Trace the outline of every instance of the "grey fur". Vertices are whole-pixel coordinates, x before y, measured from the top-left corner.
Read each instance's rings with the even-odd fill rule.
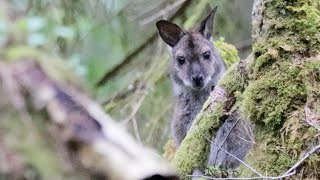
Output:
[[[224,152],[223,150],[225,150],[231,154],[242,160],[244,159],[251,146],[253,142],[253,136],[252,127],[250,123],[242,118],[237,111],[230,116],[220,128],[215,137],[213,137],[210,150],[210,154],[208,164],[210,166],[220,166],[227,169],[234,169],[241,164],[238,160]]]
[[[162,20],[157,23],[157,27],[162,38],[168,45],[172,47],[172,60],[170,68],[170,73],[175,99],[175,104],[173,118],[171,125],[173,138],[178,148],[190,128],[194,119],[201,109],[204,103],[207,99],[211,91],[226,71],[226,65],[214,47],[210,40],[213,26],[213,21],[214,11],[213,11],[191,31],[185,31],[175,24]],[[217,133],[211,144],[211,150],[208,163],[208,166],[219,165],[225,168],[235,168],[239,166],[240,162],[220,149],[220,145],[225,150],[234,155],[240,159],[244,158],[251,146],[250,140],[252,137],[251,125],[246,121],[242,119],[238,113],[234,113],[228,118],[220,128]],[[196,83],[193,77],[203,77],[203,83],[200,85]],[[210,52],[210,58],[206,59],[204,55],[205,52]],[[178,61],[182,56],[185,60],[183,64]],[[194,171],[199,175],[199,170]]]

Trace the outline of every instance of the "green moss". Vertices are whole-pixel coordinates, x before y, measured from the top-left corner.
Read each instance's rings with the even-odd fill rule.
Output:
[[[304,1],[304,0],[288,2],[289,1],[269,1],[265,3],[265,21],[262,35],[253,46],[254,53],[256,60],[253,69],[256,76],[258,72],[263,73],[265,69],[269,68],[268,64],[270,65],[277,61],[290,61],[292,58],[286,56],[292,52],[296,52],[307,55],[315,55],[320,47],[320,37],[319,33],[320,27],[320,16],[319,3],[311,0]]]
[[[320,102],[318,102],[320,97],[320,82],[319,84],[320,78],[320,57],[317,57],[313,59],[309,59],[304,65],[303,71],[302,72],[302,76],[305,77],[305,81],[306,89],[308,93],[308,96],[309,102],[314,102],[317,104],[314,104],[316,110],[319,109]]]
[[[220,173],[221,175],[221,170],[219,166],[209,166],[211,167],[207,167],[206,171],[205,169],[205,174],[209,176],[215,177],[219,177]]]
[[[233,45],[229,44],[224,41],[224,38],[220,38],[220,39],[214,42],[215,47],[217,48],[220,55],[223,59],[228,67],[229,67],[236,62],[238,62],[240,59],[238,55],[238,51],[237,50]]]
[[[219,166],[209,166],[205,171],[205,175],[211,177],[219,178],[228,177],[228,176],[231,177],[236,177],[238,172],[233,169],[226,169]]]
[[[310,144],[313,144],[314,138],[318,132],[310,131],[309,128],[306,128],[307,124],[303,119],[304,115],[304,108],[300,108],[299,110],[293,111],[287,119],[283,126],[283,128],[276,132],[263,127],[264,126],[257,126],[256,130],[255,139],[257,143],[254,147],[249,154],[246,159],[249,164],[260,172],[268,172],[268,176],[277,176],[284,173],[287,170],[301,157],[301,151],[309,148]],[[311,169],[313,169],[313,172],[317,172],[316,170],[318,165],[316,164],[314,160],[310,158],[306,160],[304,167],[305,169],[309,169],[309,174]],[[241,167],[240,171],[242,177],[249,177],[254,175],[252,172],[244,167]],[[315,159],[320,158],[316,154]]]
[[[246,85],[246,81],[245,80],[241,75],[241,74],[238,69],[238,63],[236,63],[232,65],[221,80],[219,81],[218,85],[224,88],[225,89],[230,93],[234,93],[239,91],[240,92],[243,90]]]
[[[265,35],[258,39],[254,45],[253,51],[255,60],[251,67],[252,72],[251,77],[254,81],[249,85],[244,94],[244,99],[242,105],[243,112],[251,119],[255,121],[262,121],[273,128],[281,125],[286,118],[286,113],[290,111],[295,106],[301,105],[301,103],[306,101],[307,89],[305,84],[305,80],[301,75],[304,68],[303,62],[298,62],[297,56],[310,56],[315,54],[319,50],[320,36],[319,31],[320,11],[316,7],[320,4],[313,1],[297,1],[287,2],[274,0],[265,3],[265,21],[266,19]]]
[[[293,106],[298,105],[306,101],[306,89],[303,80],[300,76],[301,67],[297,66],[288,68],[289,64],[284,63],[274,69],[278,69],[276,70],[267,72],[257,80],[249,84],[247,88],[244,93],[244,98],[241,105],[242,110],[248,118],[254,121],[262,121],[273,129],[282,124],[286,114]]]
[[[316,0],[298,0],[290,1],[270,0],[263,3],[263,22],[260,34],[253,46],[254,61],[249,67],[251,74],[249,74],[250,81],[248,86],[243,93],[241,101],[239,104],[241,111],[251,120],[256,124],[256,144],[247,158],[248,163],[261,172],[268,172],[268,175],[272,175],[276,176],[282,173],[292,166],[311,144],[313,144],[315,133],[305,121],[304,106],[307,104],[313,111],[317,111],[315,107],[319,107],[320,90],[320,63],[319,59],[320,39],[320,2]],[[314,160],[308,159],[303,172],[297,172],[304,174],[300,177],[317,177],[319,165],[314,164]],[[242,174],[250,174],[248,170],[243,170]]]

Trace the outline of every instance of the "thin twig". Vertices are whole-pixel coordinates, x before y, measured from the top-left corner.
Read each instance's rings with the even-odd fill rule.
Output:
[[[220,147],[212,142],[211,140],[207,138],[207,139],[210,143],[215,145],[217,147],[222,150],[226,153],[234,158],[247,167],[255,173],[261,177],[264,176],[252,167],[240,159],[234,155],[230,153],[221,147]]]
[[[298,167],[310,156],[314,153],[320,150],[320,145],[318,145],[313,148],[313,149],[306,153],[304,157],[297,162],[285,173],[283,174],[286,175],[290,173],[290,172],[294,170]]]
[[[239,117],[230,129],[228,133],[221,144],[218,150],[217,151],[215,158],[215,162],[216,161],[218,154],[220,151],[222,147],[226,141],[229,136],[231,132],[239,121],[240,119]]]
[[[111,70],[106,73],[96,84],[97,87],[104,85],[104,84],[118,73],[123,67],[131,62],[134,58],[135,57],[143,50],[152,42],[156,39],[157,35],[155,32],[153,35],[148,38],[147,39],[146,41],[131,53],[127,56],[117,65]]]
[[[150,142],[153,134],[155,132],[156,124],[157,126],[156,122],[160,120],[162,117],[168,113],[168,109],[169,111],[172,107],[172,105],[169,105],[165,107],[162,112],[160,112],[158,116],[152,120],[154,122],[149,122],[154,124],[150,129],[148,135],[146,139],[147,142]]]
[[[138,91],[143,91],[145,87],[143,83],[140,83],[140,81],[136,80],[129,89],[126,89],[123,91],[118,92],[106,100],[101,101],[100,104],[106,105],[114,101],[118,101],[122,100],[135,93]]]
[[[250,138],[250,140],[246,140],[246,139],[238,135],[235,136],[242,140],[249,143],[256,144],[256,142]]]
[[[226,149],[221,148],[221,150],[222,150],[229,155],[236,159],[251,170],[255,173],[261,177],[263,177],[263,175],[249,165],[234,155],[225,150]]]
[[[285,173],[283,174],[285,175],[296,169],[298,167],[310,156],[314,153],[320,150],[320,145],[318,145],[316,146],[304,155],[304,157],[302,158],[297,162]],[[305,119],[308,124],[314,127],[319,131],[320,131],[320,127],[315,123],[314,123],[312,119],[309,118],[309,114],[311,113],[310,109],[309,109],[306,104],[305,107]]]
[[[295,172],[292,172],[292,173],[285,175],[274,177],[270,176],[269,178],[269,176],[255,177],[233,177],[221,178],[217,178],[208,176],[200,175],[188,175],[188,177],[197,177],[209,179],[214,180],[243,180],[260,179],[280,179],[291,176],[295,174]]]
[[[250,140],[251,141],[247,140],[247,141],[251,143],[256,144],[253,135],[252,137],[253,133],[252,127],[250,124],[249,126],[245,126],[245,128],[244,128]],[[238,137],[243,140],[244,140],[244,138],[239,136]]]
[[[135,136],[137,141],[142,145],[142,143],[138,127],[136,118],[134,117],[133,116],[132,121],[133,127]]]
[[[297,168],[310,156],[316,152],[320,150],[320,144],[319,144],[306,153],[302,158],[293,165],[290,169],[285,172],[282,176],[272,177],[263,176],[259,173],[253,168],[240,159],[234,155],[230,153],[221,147],[219,147],[222,150],[229,155],[236,159],[251,170],[260,176],[261,177],[256,177],[234,178],[230,177],[226,178],[211,178],[213,177],[199,175],[193,176],[191,177],[200,177],[210,179],[214,179],[218,180],[223,179],[233,179],[237,180],[246,179],[279,179],[287,177],[295,174],[296,172],[296,168]],[[307,110],[307,108],[305,105],[305,111],[306,121],[312,126],[313,126],[318,129],[314,123],[308,119],[308,114],[310,114],[310,110]],[[219,146],[215,144],[214,145],[218,147]],[[213,142],[209,140],[212,144]]]
[[[238,123],[240,119],[239,117],[230,129],[227,135],[223,141],[220,147],[222,148],[222,147],[227,139],[231,132]]]
[[[145,98],[146,95],[144,93],[140,98],[136,104],[133,108],[132,111],[128,117],[124,120],[123,120],[122,124],[127,124],[136,114]]]

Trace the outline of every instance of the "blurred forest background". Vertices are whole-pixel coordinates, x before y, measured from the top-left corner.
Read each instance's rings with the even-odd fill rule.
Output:
[[[22,53],[29,54],[39,50],[54,58],[47,58],[45,64],[58,64],[66,69],[67,74],[61,74],[61,76],[70,76],[73,82],[77,84],[82,89],[87,92],[103,106],[108,114],[127,128],[139,142],[153,147],[162,153],[164,145],[167,141],[170,133],[169,124],[173,102],[167,70],[170,59],[170,55],[165,45],[158,36],[155,25],[156,21],[160,19],[168,19],[188,29],[200,21],[211,8],[218,5],[218,11],[215,19],[214,40],[227,42],[234,45],[238,50],[241,58],[245,58],[251,52],[251,14],[253,0],[133,0],[47,0],[1,0],[0,5],[0,56],[13,58]]]

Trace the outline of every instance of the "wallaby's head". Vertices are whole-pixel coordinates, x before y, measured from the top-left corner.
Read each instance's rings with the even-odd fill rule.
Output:
[[[163,20],[158,21],[156,25],[158,29],[159,33],[161,37],[165,43],[172,47],[172,59],[171,68],[170,72],[172,77],[175,82],[182,86],[196,90],[200,90],[208,86],[209,83],[216,72],[221,60],[218,55],[210,41],[213,29],[213,21],[214,17],[217,7],[216,7],[195,27],[190,31],[186,31],[181,28],[177,25],[173,23]]]

